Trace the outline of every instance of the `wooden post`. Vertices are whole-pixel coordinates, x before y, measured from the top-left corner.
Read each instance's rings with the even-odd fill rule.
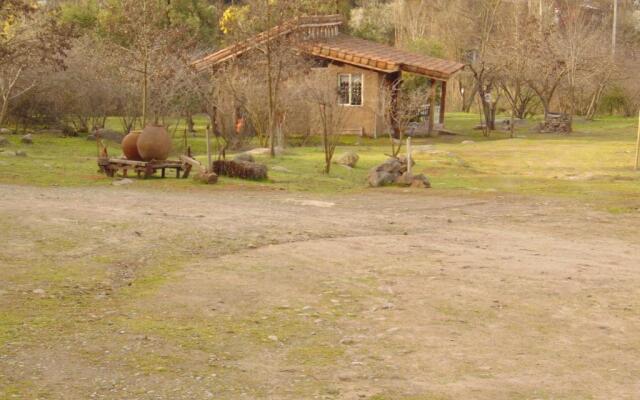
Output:
[[[447,83],[446,81],[442,81],[441,86],[441,93],[440,108],[439,123],[444,129],[445,115],[446,105],[447,87]]]
[[[636,152],[635,169],[636,171],[640,169],[640,112],[639,115],[639,119],[638,130],[636,148]]]
[[[435,109],[435,81],[436,80],[432,79],[430,80],[430,84],[429,111],[428,132],[429,136],[431,136],[433,132],[434,127]]]
[[[411,136],[407,136],[407,163],[408,161],[407,168],[407,174],[410,176],[412,172],[412,153],[411,140]]]

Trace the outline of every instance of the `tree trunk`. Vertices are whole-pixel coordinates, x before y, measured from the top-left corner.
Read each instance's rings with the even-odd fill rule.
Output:
[[[2,104],[0,108],[0,127],[2,127],[8,111],[8,107],[9,103],[8,98],[7,99],[3,98],[2,100]]]

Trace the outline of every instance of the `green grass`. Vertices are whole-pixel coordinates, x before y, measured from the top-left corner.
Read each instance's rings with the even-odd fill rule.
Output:
[[[516,131],[517,138],[511,140],[507,132],[493,132],[488,138],[472,128],[480,122],[476,114],[451,113],[447,119],[447,127],[460,135],[415,139],[414,146],[433,145],[432,150],[415,152],[416,170],[430,176],[435,192],[462,191],[468,193],[509,193],[530,196],[559,196],[588,202],[616,213],[635,211],[640,208],[640,174],[632,170],[637,120],[609,116],[592,122],[576,120],[573,135],[536,134],[532,130],[537,121],[530,121]],[[386,138],[373,139],[344,136],[335,157],[348,150],[355,150],[361,157],[358,167],[352,170],[334,164],[329,175],[323,174],[323,154],[319,146],[289,147],[283,155],[273,159],[263,155],[257,159],[270,167],[270,180],[265,182],[249,182],[224,178],[214,187],[202,186],[191,180],[157,179],[136,182],[136,187],[187,190],[219,190],[238,186],[264,190],[285,190],[322,193],[356,192],[366,189],[366,176],[369,169],[383,161],[390,149]],[[0,156],[0,183],[69,186],[109,186],[112,180],[98,173],[95,161],[96,145],[82,138],[61,138],[43,134],[36,135],[34,146],[20,145],[18,136],[9,137],[12,143],[6,150],[25,149],[29,157]],[[203,137],[189,138],[189,143],[198,158],[204,162],[205,142]],[[110,154],[115,156],[121,154],[117,144],[109,143]],[[177,137],[174,146],[178,154],[183,148],[183,140]],[[202,118],[196,120],[196,128],[202,133],[205,122]],[[289,172],[273,171],[275,165],[286,168]],[[110,119],[110,124],[117,129],[117,119]],[[176,131],[178,136],[183,129],[180,125]],[[475,143],[460,144],[468,139]]]

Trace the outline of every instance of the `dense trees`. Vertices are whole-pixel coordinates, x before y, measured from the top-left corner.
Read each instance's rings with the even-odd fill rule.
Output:
[[[556,111],[593,118],[598,111],[631,114],[640,106],[640,85],[634,75],[640,65],[640,5],[634,0],[533,0],[269,0],[224,1],[220,0],[86,0],[35,2],[28,0],[4,0],[0,2],[0,126],[12,122],[57,121],[85,132],[101,126],[108,115],[120,115],[123,131],[150,122],[161,122],[166,116],[183,117],[190,121],[193,114],[205,112],[212,115],[211,132],[220,134],[236,130],[234,121],[222,123],[215,114],[215,103],[244,118],[265,146],[276,147],[288,120],[295,117],[291,107],[312,107],[284,84],[290,77],[291,53],[274,43],[261,46],[253,57],[249,69],[238,65],[220,72],[237,75],[232,84],[223,77],[197,76],[188,68],[189,61],[202,54],[253,35],[297,15],[340,12],[350,20],[347,28],[355,35],[390,44],[427,55],[464,61],[469,67],[451,83],[454,106],[467,112],[473,108],[481,112],[486,126],[492,129],[497,112],[508,112],[515,118]],[[426,91],[427,81],[407,75],[405,88]],[[213,93],[232,99],[236,107],[212,98]],[[613,27],[613,3],[618,3],[616,31]]]

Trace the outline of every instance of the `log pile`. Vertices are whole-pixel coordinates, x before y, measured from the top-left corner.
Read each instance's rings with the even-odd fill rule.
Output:
[[[244,161],[236,161],[218,160],[213,163],[213,170],[217,175],[252,180],[263,180],[267,179],[267,168],[265,165]]]
[[[540,133],[562,133],[567,134],[572,132],[572,119],[570,115],[562,113],[549,113],[546,117],[544,122],[540,123]]]

